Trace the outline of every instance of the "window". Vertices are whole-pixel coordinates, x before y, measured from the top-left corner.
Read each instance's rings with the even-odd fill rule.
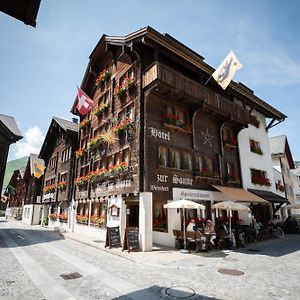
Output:
[[[174,149],[172,149],[170,154],[171,166],[171,167],[179,169],[181,169],[181,151]]]
[[[164,111],[163,122],[169,124],[177,126],[183,128],[187,128],[189,123],[188,112],[180,108],[172,106],[168,104],[167,103],[164,107]]]
[[[54,169],[56,167],[56,163],[57,159],[56,157],[57,156],[53,157],[49,160],[49,167],[48,165],[49,169]]]
[[[68,161],[71,157],[71,147],[70,147],[66,148],[66,149],[62,151],[62,155],[61,156],[62,162],[64,162]]]
[[[159,146],[158,155],[158,160],[160,165],[164,166],[168,166],[168,147],[164,146]]]
[[[115,163],[116,165],[121,163],[122,161],[122,152],[120,152],[116,154],[115,157]]]
[[[213,159],[209,157],[206,157],[205,160],[206,167],[210,173],[213,173],[214,169],[214,166]]]
[[[167,209],[162,206],[168,202],[166,201],[158,201],[154,200],[153,203],[153,230],[155,231],[159,231],[166,232],[167,230]]]
[[[64,173],[60,175],[60,180],[59,181],[61,182],[66,181],[67,177],[67,173]]]
[[[262,155],[263,153],[262,149],[261,151],[260,143],[254,140],[251,139],[249,140],[250,144],[250,148],[251,152],[252,152]]]
[[[226,163],[227,175],[229,180],[236,180],[238,179],[238,175],[235,169],[234,163],[232,162],[228,162]]]
[[[192,171],[193,170],[192,155],[189,153],[183,152],[183,169],[186,170]]]
[[[251,182],[256,185],[272,186],[271,185],[270,181],[266,176],[266,171],[259,170],[255,169],[250,169],[251,173]]]
[[[202,155],[196,155],[195,160],[195,170],[200,172],[203,171],[204,167],[204,159]]]
[[[224,127],[222,132],[223,142],[225,144],[235,146],[237,145],[237,141],[233,133],[231,128],[227,127]]]
[[[123,161],[129,164],[129,158],[130,160],[129,152],[129,148],[125,149],[123,151]]]

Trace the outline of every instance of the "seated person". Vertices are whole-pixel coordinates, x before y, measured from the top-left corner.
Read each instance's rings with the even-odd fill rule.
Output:
[[[207,220],[207,223],[204,229],[204,234],[209,235],[209,242],[213,245],[215,245],[214,240],[216,239],[216,235],[214,226],[211,220]]]
[[[238,222],[238,223],[235,224],[234,229],[235,240],[239,240],[238,241],[242,247],[245,247],[245,239],[244,237],[245,235],[243,227],[244,225],[244,220],[240,219]]]
[[[197,231],[197,227],[195,221],[195,219],[191,219],[189,224],[188,225],[186,229],[186,231]]]

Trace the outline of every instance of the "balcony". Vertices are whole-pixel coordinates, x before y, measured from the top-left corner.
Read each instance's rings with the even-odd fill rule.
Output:
[[[202,104],[210,110],[225,116],[229,117],[239,123],[243,124],[247,123],[249,119],[249,115],[247,111],[238,105],[232,102],[226,98],[218,94],[185,76],[181,75],[180,73],[165,65],[160,63],[155,63],[146,70],[143,76],[143,88],[145,88],[156,81],[162,83],[176,93],[187,96],[189,98],[195,99],[197,103]]]

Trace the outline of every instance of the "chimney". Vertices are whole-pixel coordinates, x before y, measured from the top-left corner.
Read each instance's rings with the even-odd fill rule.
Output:
[[[78,119],[76,118],[72,118],[72,122],[75,124],[78,124]]]

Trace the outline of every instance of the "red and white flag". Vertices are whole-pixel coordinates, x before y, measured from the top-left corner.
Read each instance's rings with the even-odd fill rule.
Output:
[[[77,105],[76,107],[81,115],[83,116],[87,114],[91,109],[93,104],[93,100],[88,96],[78,87],[77,86],[78,93],[78,97],[77,95],[78,101]]]

